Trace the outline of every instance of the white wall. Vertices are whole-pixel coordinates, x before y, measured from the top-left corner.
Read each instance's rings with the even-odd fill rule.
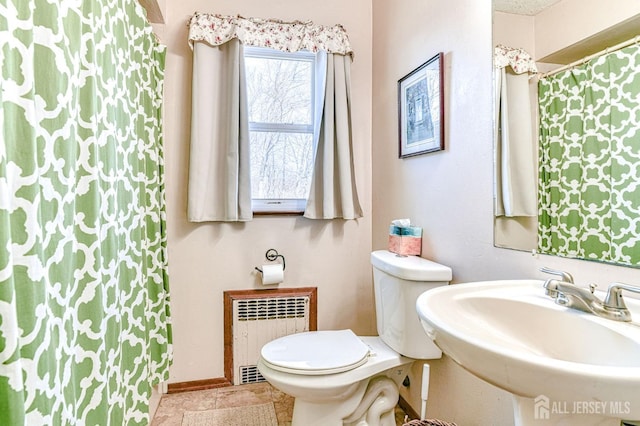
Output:
[[[323,329],[350,328],[361,334],[373,334],[375,330],[369,259],[371,240],[371,6],[370,0],[276,0],[272,1],[256,0],[235,1],[231,0],[178,0],[166,2],[166,23],[163,30],[163,41],[168,47],[165,82],[165,139],[171,303],[173,319],[174,359],[169,383],[223,377],[223,290],[258,288],[256,266],[265,263],[265,251],[273,247],[286,257],[285,287],[318,286],[318,326]],[[187,20],[195,11],[287,20],[310,20],[323,25],[344,24],[356,55],[352,68],[352,81],[355,164],[359,193],[365,217],[357,221],[314,221],[298,217],[258,217],[248,224],[187,223],[186,216],[191,90],[190,81],[192,55],[187,43]]]
[[[453,268],[454,282],[515,278],[544,278],[538,269],[544,265],[570,271],[579,283],[597,282],[602,288],[613,280],[640,283],[640,270],[547,256],[533,256],[529,253],[493,247],[492,192],[492,47],[491,2],[487,0],[401,0],[397,1],[373,0],[373,191],[373,249],[386,247],[386,227],[393,218],[408,217],[424,228],[423,255]],[[440,51],[445,53],[446,121],[446,151],[402,160],[397,158],[397,80]],[[509,394],[477,380],[446,358],[432,362],[432,385],[430,391],[429,415],[464,425],[513,425]],[[404,393],[415,408],[419,408],[419,385]],[[416,367],[412,383],[417,383],[420,369]]]

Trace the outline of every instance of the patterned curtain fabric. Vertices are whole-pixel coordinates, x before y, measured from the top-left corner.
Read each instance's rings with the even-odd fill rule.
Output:
[[[148,404],[152,385],[167,378],[171,358],[167,271],[161,111],[165,49],[155,39],[141,6],[134,0],[63,2],[44,0],[0,0],[0,201],[0,425],[148,425]]]
[[[585,64],[540,80],[539,87],[540,121],[539,248],[542,253],[640,266],[640,46],[634,45],[598,57]]]
[[[217,46],[237,37],[244,45],[270,48],[290,52],[295,52],[299,50],[307,50],[313,52],[322,51],[344,55],[354,55],[345,29],[340,25],[328,26],[316,25],[309,21],[302,21],[286,22],[271,19],[267,20],[258,18],[246,18],[239,16],[228,16],[196,12],[190,19],[188,42],[193,49],[194,42],[202,41],[212,46]]]
[[[494,49],[494,68],[499,69],[510,67],[515,74],[531,73],[537,73],[537,67],[533,59],[528,52],[520,48],[513,48],[498,44]]]

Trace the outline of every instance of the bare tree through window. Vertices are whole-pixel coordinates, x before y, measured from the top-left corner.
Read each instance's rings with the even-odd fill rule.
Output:
[[[313,166],[314,76],[314,55],[307,53],[292,53],[278,52],[268,49],[247,48],[245,52],[249,110],[252,190],[252,199],[307,199]]]

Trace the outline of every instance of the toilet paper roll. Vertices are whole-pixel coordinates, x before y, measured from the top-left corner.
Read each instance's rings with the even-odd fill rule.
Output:
[[[283,264],[269,264],[267,265],[262,265],[262,281],[263,285],[278,284],[283,282],[284,278]]]

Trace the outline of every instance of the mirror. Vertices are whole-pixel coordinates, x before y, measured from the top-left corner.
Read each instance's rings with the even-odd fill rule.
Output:
[[[522,49],[531,55],[540,73],[545,73],[575,62],[640,35],[640,2],[633,0],[610,0],[606,2],[591,0],[532,0],[525,2],[514,0],[493,0],[493,36],[494,46],[499,45]],[[538,218],[534,216],[517,215],[511,218],[500,214],[497,206],[494,218],[494,243],[496,247],[530,251],[537,250]],[[538,126],[537,77],[529,78],[530,109],[532,152],[530,160],[534,175],[538,171],[537,156]],[[494,196],[497,200],[501,198],[500,177],[500,160],[496,160],[496,188]],[[500,126],[496,126],[495,142],[500,140]],[[532,192],[536,193],[537,176],[535,176]],[[500,143],[496,143],[494,148],[499,156]],[[496,123],[498,115],[493,115]],[[496,109],[500,107],[496,102]]]

